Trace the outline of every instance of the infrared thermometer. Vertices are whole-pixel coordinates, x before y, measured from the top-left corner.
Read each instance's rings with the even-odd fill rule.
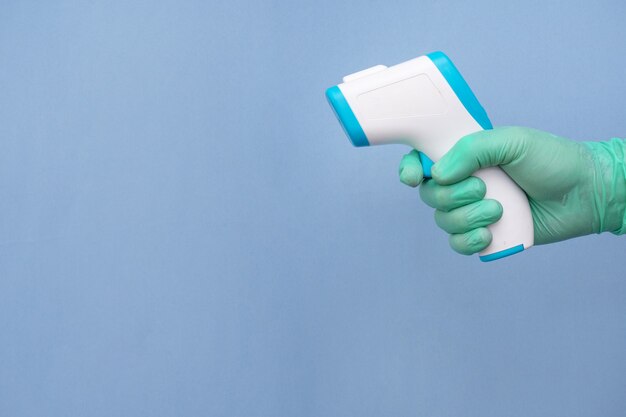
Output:
[[[389,67],[378,65],[344,77],[342,83],[326,90],[326,96],[340,123],[353,145],[357,147],[386,144],[406,144],[419,151],[425,175],[429,178],[431,165],[438,160],[462,137],[481,130],[492,129],[492,125],[485,111],[460,73],[449,58],[443,52],[436,52]],[[477,170],[474,175],[482,179],[486,185],[486,198],[498,200],[504,209],[500,220],[488,227],[493,237],[491,244],[479,254],[481,260],[487,262],[503,258],[531,247],[534,242],[533,221],[527,196],[513,180],[499,166]]]

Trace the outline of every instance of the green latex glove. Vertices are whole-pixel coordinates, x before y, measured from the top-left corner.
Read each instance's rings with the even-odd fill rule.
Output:
[[[546,244],[584,235],[609,231],[615,234],[626,233],[626,142],[617,138],[606,142],[577,142],[533,129],[517,127],[505,127],[475,133],[464,137],[432,167],[432,179],[425,180],[417,151],[412,151],[403,158],[399,169],[400,181],[413,187],[421,184],[420,195],[424,203],[436,209],[435,218],[437,225],[450,234],[450,244],[455,251],[468,255],[482,250],[491,242],[491,235],[486,226],[497,221],[502,216],[502,207],[497,201],[484,199],[486,187],[483,181],[470,175],[480,168],[499,165],[527,194],[533,216],[535,245]]]

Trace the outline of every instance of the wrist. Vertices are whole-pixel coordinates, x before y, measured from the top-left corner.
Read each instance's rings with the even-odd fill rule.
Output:
[[[610,141],[600,142],[584,142],[587,148],[591,150],[593,166],[593,195],[596,211],[596,218],[594,222],[594,228],[597,233],[608,232],[616,234],[626,234],[626,143],[620,139],[611,139]]]

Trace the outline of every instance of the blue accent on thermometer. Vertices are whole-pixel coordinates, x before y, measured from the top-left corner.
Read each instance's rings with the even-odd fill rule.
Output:
[[[418,152],[421,164],[423,168],[423,174],[425,178],[430,178],[432,177],[431,173],[431,169],[434,164],[434,162],[423,153],[422,152]]]
[[[438,51],[427,55],[437,67],[471,116],[476,120],[483,129],[492,129],[493,127],[486,112],[474,94],[469,86],[451,60],[442,52]]]
[[[366,135],[343,94],[338,86],[334,86],[326,89],[326,97],[342,127],[354,146],[359,147],[370,145]]]
[[[482,262],[488,262],[500,259],[523,251],[525,245],[521,244],[498,252],[483,256],[478,256]]]

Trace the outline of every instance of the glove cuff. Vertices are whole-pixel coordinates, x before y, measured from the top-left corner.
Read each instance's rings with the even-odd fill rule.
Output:
[[[584,142],[593,151],[595,170],[595,200],[596,210],[599,222],[598,227],[598,233],[609,232],[617,235],[626,234],[626,143],[621,139],[615,138],[605,142]]]
[[[620,178],[622,181],[618,181],[621,191],[621,225],[619,228],[611,232],[617,235],[621,235],[626,233],[626,141],[616,138],[611,140],[615,148],[619,150],[616,154],[620,157],[617,158],[615,169],[614,169],[616,177]]]

